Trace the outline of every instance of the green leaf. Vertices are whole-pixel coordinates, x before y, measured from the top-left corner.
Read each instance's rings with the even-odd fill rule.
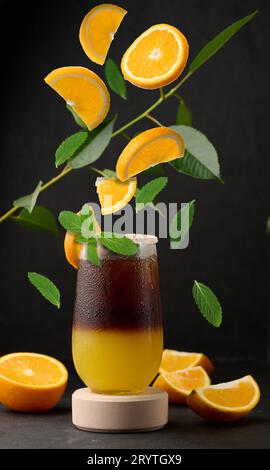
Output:
[[[267,219],[266,228],[266,232],[269,236],[270,232],[270,215]]]
[[[256,15],[258,11],[254,11],[254,12],[247,16],[237,21],[231,25],[226,28],[220,33],[212,40],[204,46],[191,63],[189,67],[189,73],[192,73],[200,67],[216,53],[220,49],[229,41],[231,37],[235,35],[238,30],[252,19]]]
[[[97,251],[97,241],[94,239],[92,239],[92,240],[88,242],[87,249],[87,257],[90,262],[91,263],[96,266],[100,266],[100,262]]]
[[[144,174],[154,176],[160,175],[165,173],[164,166],[162,164],[158,164],[156,165],[151,167],[146,170],[144,170]]]
[[[106,177],[111,178],[115,178],[116,176],[116,172],[113,170],[109,169],[106,169],[102,170],[103,175]]]
[[[221,325],[222,319],[222,309],[218,299],[214,293],[210,288],[203,284],[195,280],[192,290],[193,297],[199,310],[205,319],[213,325],[213,326],[218,327]]]
[[[41,295],[58,308],[60,308],[60,293],[58,289],[52,281],[46,277],[38,273],[34,272],[28,272],[28,279],[41,294]]]
[[[144,185],[136,194],[136,204],[147,204],[153,202],[153,201],[158,194],[164,189],[168,182],[168,178],[166,177],[160,177],[155,179],[154,179]]]
[[[61,211],[58,218],[60,224],[68,231],[73,233],[77,235],[81,235],[81,227],[82,221],[80,216],[70,211]]]
[[[17,217],[14,217],[13,220],[18,223],[24,227],[32,230],[45,231],[50,233],[53,235],[58,235],[58,229],[57,225],[56,220],[53,213],[46,208],[42,206],[35,206],[32,212],[30,213],[25,209],[22,210]]]
[[[71,159],[82,146],[85,142],[88,136],[88,131],[80,131],[70,136],[62,142],[58,148],[57,149],[55,155],[55,163],[56,167],[58,167],[65,162]]]
[[[118,66],[112,59],[108,59],[106,62],[105,67],[105,76],[109,86],[113,92],[114,91],[117,94],[124,99],[126,99],[126,88],[125,81],[122,74],[121,73]]]
[[[181,126],[172,126],[170,127],[181,134],[185,142],[185,146],[186,150],[183,158],[179,158],[169,163],[177,171],[196,178],[201,179],[214,180],[219,182],[223,182],[222,177],[221,179],[217,152],[211,142],[207,139],[205,135],[192,127],[179,125]]]
[[[188,211],[189,223],[187,227],[182,227],[181,220],[182,222],[183,217],[185,217],[184,210],[186,210],[186,208],[181,208],[175,215],[170,225],[169,231],[171,244],[171,248],[176,248],[180,245],[175,243],[183,241],[186,236],[188,231],[191,227],[193,223],[195,211],[195,200],[191,200],[193,201],[188,202]],[[174,236],[175,232],[176,229],[181,234],[177,234],[177,237]]]
[[[191,126],[192,124],[192,116],[191,112],[187,106],[182,98],[181,97],[181,101],[180,101],[177,113],[176,124],[179,125]]]
[[[70,166],[74,169],[78,169],[88,165],[92,163],[98,159],[102,154],[110,142],[116,117],[116,115],[114,118],[104,122],[92,131],[88,133],[88,137],[85,143],[82,148],[70,162]]]
[[[73,107],[67,104],[66,105],[67,109],[69,110],[73,117],[77,125],[84,129],[87,129],[87,126],[81,119],[74,110]]]
[[[128,237],[113,233],[109,232],[102,232],[99,238],[99,242],[105,247],[110,250],[118,254],[131,256],[136,254],[137,252],[137,245],[130,239]]]
[[[42,181],[39,181],[39,183],[31,194],[23,196],[17,199],[13,202],[13,206],[16,207],[22,207],[26,209],[30,213],[32,212],[35,206],[38,196],[41,191],[42,185]]]

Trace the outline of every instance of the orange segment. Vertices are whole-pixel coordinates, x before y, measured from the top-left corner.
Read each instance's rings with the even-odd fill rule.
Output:
[[[158,127],[147,130],[141,133],[130,141],[119,156],[116,167],[117,176],[122,182],[133,176],[159,163],[164,163],[175,159],[184,155],[184,141],[180,134],[169,128],[165,127]]]
[[[82,246],[81,244],[75,241],[76,235],[70,232],[66,232],[64,242],[64,250],[66,258],[69,264],[70,264],[76,269],[78,269],[79,259]],[[101,230],[97,220],[96,218],[92,207],[90,205],[90,208],[92,208],[93,214],[95,232],[98,234]]]
[[[45,82],[59,94],[65,100],[67,104],[73,108],[75,112],[87,126],[89,130],[91,130],[99,125],[105,118],[109,110],[110,104],[110,96],[106,86],[102,80],[95,73],[84,67],[76,66],[70,66],[68,67],[62,67],[54,70],[45,77]]]
[[[257,405],[260,397],[260,390],[258,385],[252,376],[248,375],[240,379],[225,383],[199,388],[192,391],[188,398],[188,404],[191,409],[200,416],[211,421],[234,421],[244,417]]]
[[[81,25],[80,30],[79,38],[84,51],[89,58],[94,62],[98,64],[103,65],[105,61],[110,45],[127,11],[122,8],[112,4],[101,4],[91,9],[84,18]]]
[[[165,349],[163,352],[162,358],[159,371],[160,373],[167,372],[171,372],[181,370],[188,368],[199,366],[203,367],[205,371],[209,374],[211,374],[213,370],[213,365],[209,358],[205,355],[201,353],[185,352],[181,352],[173,350]]]
[[[167,392],[169,396],[169,402],[173,404],[185,404],[187,400],[188,395],[194,388],[206,386],[210,385],[210,379],[208,375],[201,366],[196,367],[179,371],[167,373],[163,373],[157,377],[152,387],[158,388]]]
[[[117,178],[111,178],[99,177],[96,181],[97,192],[101,206],[101,211],[102,215],[106,215],[111,214],[118,211],[128,204],[134,195],[136,191],[137,185],[137,178],[132,178],[124,182],[119,181]]]
[[[180,75],[185,67],[188,57],[189,48],[188,43],[184,35],[176,28],[167,24],[159,24],[151,27],[138,37],[127,50],[124,55],[121,62],[121,67],[124,78],[133,84],[139,87],[149,89],[155,89],[167,85],[177,79]]]
[[[25,412],[36,412],[45,411],[55,406],[62,396],[66,386],[68,378],[68,373],[64,365],[57,360],[49,356],[35,353],[13,353],[1,357],[0,362],[0,401],[6,406],[14,410]]]

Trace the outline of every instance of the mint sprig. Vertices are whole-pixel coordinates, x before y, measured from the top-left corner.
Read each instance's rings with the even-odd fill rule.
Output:
[[[71,211],[62,211],[59,215],[58,219],[60,224],[68,231],[76,235],[76,242],[79,243],[87,244],[87,256],[89,261],[94,265],[99,266],[99,263],[97,251],[97,242],[98,242],[108,249],[114,252],[122,255],[131,256],[137,254],[137,245],[132,240],[125,236],[110,232],[103,232],[93,235],[93,230],[92,211],[90,207],[86,205],[84,205],[80,215],[76,214]]]
[[[28,278],[32,285],[39,291],[42,296],[59,309],[60,307],[60,294],[59,290],[56,286],[50,279],[45,276],[35,272],[28,272]]]
[[[195,280],[192,290],[193,297],[199,310],[205,319],[215,327],[220,327],[222,320],[222,309],[218,299],[212,290],[208,287],[202,283]]]

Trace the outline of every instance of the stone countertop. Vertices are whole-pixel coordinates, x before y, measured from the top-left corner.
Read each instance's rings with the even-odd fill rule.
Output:
[[[257,407],[251,414],[241,421],[229,424],[215,424],[204,421],[187,408],[178,406],[170,406],[168,425],[161,430],[144,433],[107,434],[87,432],[79,430],[72,425],[71,418],[71,393],[81,385],[76,377],[71,377],[68,388],[61,402],[56,408],[45,414],[22,414],[10,411],[0,405],[0,449],[125,449],[220,449],[224,448],[231,449],[270,449],[270,365],[243,363],[233,363],[217,365],[216,369],[218,373],[214,373],[213,382],[233,380],[247,374],[251,373],[260,385],[262,393],[261,400]]]

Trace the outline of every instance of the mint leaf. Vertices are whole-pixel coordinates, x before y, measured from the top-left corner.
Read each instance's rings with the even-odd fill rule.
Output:
[[[66,104],[66,108],[69,110],[73,117],[75,121],[78,126],[84,129],[87,129],[87,127],[86,125],[81,119],[70,105]]]
[[[41,191],[42,187],[42,181],[39,181],[39,183],[31,194],[23,196],[17,199],[13,202],[13,206],[16,207],[22,207],[26,209],[30,213],[32,212],[35,206],[38,196]]]
[[[218,182],[223,182],[220,175],[220,169],[217,152],[214,147],[204,134],[193,128],[188,126],[179,125],[170,127],[181,134],[185,142],[185,146],[186,150],[183,158],[177,158],[169,164],[177,171],[196,178],[214,180]]]
[[[70,166],[74,169],[78,169],[88,165],[92,163],[98,159],[102,154],[108,145],[111,139],[114,125],[116,119],[116,115],[114,118],[109,120],[105,121],[101,124],[95,129],[88,133],[88,137],[81,149],[77,153],[74,158],[69,162]]]
[[[41,295],[58,308],[60,308],[60,293],[58,289],[52,281],[46,277],[38,273],[34,272],[28,272],[28,278],[29,280],[32,284],[41,294]]]
[[[164,189],[168,182],[168,178],[166,177],[161,177],[154,179],[144,185],[141,189],[136,192],[136,204],[147,204],[153,202],[153,201],[158,194]]]
[[[164,168],[164,166],[162,164],[158,164],[152,167],[147,168],[149,169],[144,170],[144,174],[149,175],[154,175],[152,176],[160,175],[165,173]]]
[[[121,72],[118,66],[112,59],[108,59],[106,62],[105,67],[105,76],[109,86],[113,92],[114,91],[117,94],[124,99],[126,99],[126,88],[125,81]]]
[[[12,220],[28,229],[34,230],[43,231],[50,233],[53,235],[58,235],[58,228],[54,214],[46,208],[42,206],[35,206],[32,212],[30,213],[25,209],[22,210],[16,218],[15,216]]]
[[[222,319],[222,309],[220,304],[215,294],[210,288],[203,284],[195,280],[192,290],[193,297],[199,310],[205,319],[213,325],[213,326],[218,327],[221,325]]]
[[[94,239],[92,239],[92,240],[88,242],[87,249],[87,257],[90,262],[91,263],[96,266],[100,266],[100,262],[97,251],[97,241]]]
[[[192,124],[192,116],[191,112],[182,98],[181,97],[181,101],[180,101],[177,113],[176,124],[179,125],[191,126]]]
[[[77,235],[81,235],[81,227],[82,221],[80,216],[70,211],[61,211],[58,218],[60,224],[68,231],[73,233]]]
[[[82,146],[86,140],[88,136],[88,131],[83,130],[85,131],[80,131],[70,136],[63,141],[57,149],[55,155],[55,163],[56,167],[58,167],[65,162],[75,155],[75,154]]]
[[[115,178],[116,176],[116,172],[113,170],[109,169],[105,169],[103,170],[102,171],[103,175],[106,177],[111,178],[111,177]]]
[[[191,200],[193,201],[188,202],[188,211],[189,223],[186,227],[182,227],[183,222],[182,218],[184,217],[184,211],[187,208],[181,208],[175,215],[171,222],[169,230],[171,244],[171,248],[178,249],[179,245],[184,239],[186,236],[188,231],[192,225],[194,217],[195,211],[195,200]],[[180,230],[180,236],[179,232]]]
[[[221,48],[231,39],[231,37],[235,35],[238,30],[252,19],[256,15],[258,11],[256,11],[251,14],[237,21],[231,25],[226,28],[220,33],[212,40],[204,46],[194,59],[190,65],[189,69],[189,73],[192,72],[192,73],[204,64],[208,60]]]
[[[116,253],[123,255],[127,255],[131,256],[136,254],[137,252],[137,246],[132,240],[125,236],[120,235],[109,232],[102,232],[99,238],[99,242],[105,247],[110,250]]]

